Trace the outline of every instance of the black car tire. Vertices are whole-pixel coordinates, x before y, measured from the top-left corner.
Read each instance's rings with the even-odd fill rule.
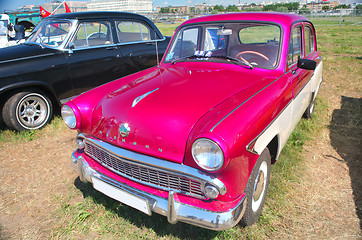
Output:
[[[51,102],[47,95],[40,91],[36,90],[31,90],[27,91],[19,92],[10,97],[5,103],[2,110],[2,116],[5,123],[9,128],[18,131],[39,129],[46,125],[51,119],[53,115],[53,107]]]
[[[270,172],[271,160],[270,153],[267,147],[261,154],[258,159],[253,169],[247,184],[245,191],[247,201],[246,205],[246,209],[244,214],[240,222],[242,226],[249,226],[255,223],[260,216],[262,211],[266,196],[270,180]]]
[[[315,105],[315,100],[314,96],[312,96],[311,100],[306,110],[303,115],[304,118],[309,119],[312,117],[314,111]]]

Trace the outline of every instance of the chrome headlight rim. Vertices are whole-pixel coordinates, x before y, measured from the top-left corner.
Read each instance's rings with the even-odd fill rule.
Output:
[[[61,111],[61,115],[63,119],[63,120],[68,127],[72,129],[76,129],[79,127],[80,123],[80,121],[78,117],[77,116],[76,111],[72,107],[67,104],[66,104],[62,106]]]
[[[199,166],[203,169],[210,172],[214,172],[219,170],[224,166],[225,160],[225,155],[222,149],[218,143],[208,138],[197,138],[192,145],[191,149],[191,153],[194,160],[197,164]],[[222,158],[221,159],[217,166],[212,167],[204,165],[195,155],[195,148],[201,141],[204,141],[208,143],[210,143],[218,150],[221,155]]]

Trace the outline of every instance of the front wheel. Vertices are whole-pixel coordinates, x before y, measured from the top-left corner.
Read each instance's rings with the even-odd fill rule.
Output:
[[[247,201],[246,210],[244,215],[241,220],[241,224],[244,226],[249,226],[255,223],[259,217],[262,211],[266,196],[270,180],[270,171],[271,159],[270,154],[268,149],[266,148],[259,157],[257,161],[249,178],[245,191]]]
[[[40,129],[50,121],[53,114],[53,110],[51,102],[47,96],[43,92],[39,91],[26,91],[22,92],[19,92],[10,97],[5,103],[2,112],[3,119],[5,123],[9,128],[17,131],[30,130]]]

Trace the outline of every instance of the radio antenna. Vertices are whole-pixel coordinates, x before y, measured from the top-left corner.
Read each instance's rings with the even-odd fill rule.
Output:
[[[160,67],[159,57],[158,52],[157,34],[154,28],[153,30],[155,34],[155,43],[156,53],[157,63],[157,67]]]

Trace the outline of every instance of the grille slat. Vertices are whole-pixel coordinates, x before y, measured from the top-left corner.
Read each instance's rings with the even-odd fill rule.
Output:
[[[201,183],[194,180],[183,177],[176,174],[161,170],[157,170],[149,168],[146,166],[141,166],[137,164],[132,164],[120,157],[116,157],[110,153],[103,149],[86,141],[86,145],[85,150],[86,154],[90,156],[104,166],[109,169],[115,172],[131,179],[134,179],[142,183],[150,184],[157,187],[161,187],[167,190],[173,190],[201,198],[205,198],[201,190]]]

